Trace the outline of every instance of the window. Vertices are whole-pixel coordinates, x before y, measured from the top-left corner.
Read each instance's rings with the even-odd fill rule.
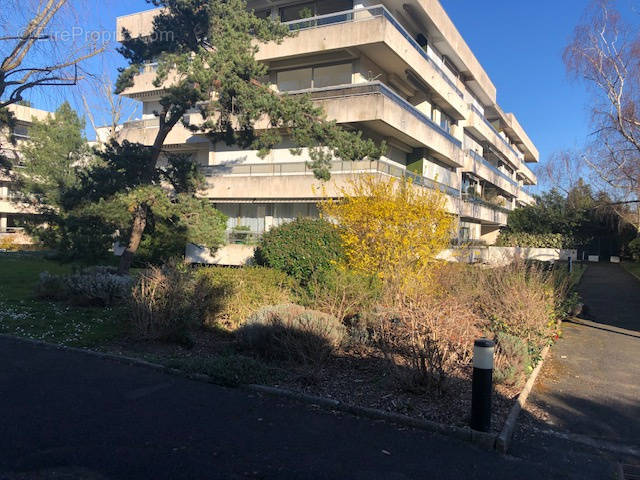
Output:
[[[443,112],[441,112],[440,117],[440,127],[447,132],[450,132],[450,128],[452,123],[452,119],[448,115]]]
[[[317,15],[321,15],[328,14],[335,12],[339,12],[353,9],[353,0],[318,0],[317,5]]]
[[[280,17],[282,22],[285,22],[297,20],[311,16],[315,16],[316,8],[316,2],[309,2],[300,4],[293,5],[286,7],[280,8]],[[311,13],[308,15],[309,11]]]
[[[313,88],[319,88],[336,85],[350,84],[352,81],[352,66],[351,62],[346,64],[335,65],[323,67],[318,67],[313,69]]]
[[[283,92],[300,90],[312,88],[319,88],[352,83],[352,63],[341,64],[310,68],[306,68],[277,72],[276,79],[278,90]]]
[[[278,72],[277,75],[277,83],[279,91],[293,91],[297,90],[308,89],[312,87],[312,82],[313,68],[305,68],[301,69]]]
[[[16,137],[25,139],[28,138],[28,127],[25,125],[16,125],[13,129],[13,135]]]
[[[265,9],[261,10],[258,10],[254,12],[255,16],[259,18],[264,19],[269,18],[271,15],[271,10],[269,9]]]
[[[280,17],[282,22],[294,21],[311,16],[324,15],[353,9],[353,0],[315,0],[317,1],[303,3],[280,8]]]

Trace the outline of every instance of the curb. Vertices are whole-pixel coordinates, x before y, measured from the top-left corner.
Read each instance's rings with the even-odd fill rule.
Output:
[[[440,423],[376,409],[356,406],[336,400],[270,386],[251,384],[249,385],[240,385],[234,388],[247,391],[292,399],[306,403],[314,404],[326,409],[339,411],[376,420],[382,420],[408,427],[419,429],[452,437],[469,442],[483,449],[493,450],[497,444],[497,434],[474,431],[467,427],[459,427]],[[193,373],[131,357],[107,353],[86,349],[61,345],[5,334],[0,334],[0,338],[29,344],[50,349],[80,353],[124,364],[139,366],[200,382],[218,384],[213,378],[205,374]]]
[[[397,424],[445,435],[469,442],[483,449],[494,450],[497,434],[474,431],[467,427],[459,427],[407,416],[402,414],[392,413],[377,409],[356,406],[336,400],[280,388],[260,385],[243,385],[242,389],[265,394],[289,398],[318,405],[322,407],[376,420],[384,420]]]
[[[529,377],[515,404],[512,407],[501,431],[496,440],[495,449],[502,453],[507,453],[517,422],[518,415],[526,403],[529,395],[541,370],[545,360],[550,350],[550,345],[547,345],[542,351],[540,360]]]

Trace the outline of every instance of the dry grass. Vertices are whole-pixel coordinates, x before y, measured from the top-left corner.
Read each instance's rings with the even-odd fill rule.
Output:
[[[154,340],[177,339],[182,338],[188,334],[189,330],[201,322],[204,299],[200,297],[202,290],[195,287],[193,280],[182,268],[173,264],[168,264],[161,267],[152,267],[140,274],[132,289],[129,301],[130,313],[130,322],[135,335],[141,338]]]

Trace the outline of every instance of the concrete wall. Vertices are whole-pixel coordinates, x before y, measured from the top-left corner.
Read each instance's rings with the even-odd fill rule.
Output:
[[[577,259],[577,250],[567,249],[539,248],[511,247],[497,247],[493,246],[487,247],[477,246],[479,247],[468,247],[456,249],[448,249],[442,252],[437,258],[448,261],[461,262],[482,263],[494,266],[507,265],[517,258],[525,260],[534,260],[547,262],[558,261],[566,261],[570,255],[573,259]]]
[[[185,254],[185,262],[192,264],[219,265],[224,266],[244,266],[251,262],[256,247],[244,245],[228,245],[221,247],[213,256],[209,249],[192,244],[187,244]]]

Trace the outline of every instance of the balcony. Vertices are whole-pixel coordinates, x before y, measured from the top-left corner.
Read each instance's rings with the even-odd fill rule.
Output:
[[[489,182],[503,190],[512,196],[516,196],[518,191],[518,182],[492,164],[473,150],[468,150],[469,158],[470,161],[465,162],[465,166],[463,171],[473,173],[480,178]]]
[[[458,188],[418,175],[399,166],[382,160],[372,161],[365,160],[359,161],[345,161],[337,160],[331,162],[330,168],[332,175],[373,174],[378,173],[397,178],[406,178],[411,180],[413,184],[426,188],[439,190],[453,197],[459,197],[460,193]],[[225,177],[260,177],[313,175],[313,171],[309,166],[309,162],[304,161],[300,162],[261,163],[253,164],[239,164],[208,166],[200,167],[206,178]]]
[[[417,42],[411,35],[392,15],[385,6],[381,5],[371,7],[349,10],[292,21],[285,23],[291,31],[300,32],[305,30],[334,25],[374,20],[381,18],[386,19],[404,39],[408,41],[412,48],[430,64],[438,74],[461,99],[465,97],[462,91],[455,82],[427,53]]]
[[[314,102],[323,108],[328,118],[340,124],[351,124],[357,129],[364,128],[376,133],[383,138],[394,138],[413,148],[428,148],[437,159],[453,167],[462,167],[464,160],[461,141],[435,123],[426,115],[380,81],[351,84],[286,92],[285,95],[309,95]],[[271,128],[269,120],[265,119],[255,125],[257,130]],[[199,114],[192,114],[189,121],[191,125],[198,125],[201,120]]]
[[[488,224],[502,226],[506,226],[509,212],[509,210],[503,207],[498,206],[479,198],[468,197],[464,197],[461,203],[460,214],[461,217],[471,219],[475,221],[479,221],[483,224]]]
[[[316,179],[306,161],[281,163],[243,164],[218,165],[201,167],[207,179],[207,189],[202,195],[216,203],[252,203],[291,202],[314,203],[327,198],[340,198],[344,191],[351,188],[350,181],[365,173],[381,179],[396,178],[410,178],[417,188],[437,189],[445,193],[447,211],[458,215],[460,191],[456,188],[409,172],[400,166],[383,160],[346,162],[337,160],[331,163],[332,176],[330,182],[323,182]]]
[[[292,21],[287,23],[290,29],[298,33],[295,37],[285,39],[280,44],[272,43],[261,45],[256,57],[260,61],[271,62],[317,54],[322,52],[351,51],[357,49],[373,60],[386,72],[404,78],[409,70],[420,82],[420,88],[425,87],[435,96],[434,100],[456,119],[464,119],[467,109],[460,86],[430,58],[426,52],[383,5],[356,9]]]
[[[425,114],[380,81],[337,86],[293,92],[287,94],[309,94],[314,101],[325,109],[328,118],[333,119],[340,123],[362,123],[372,130],[378,132],[381,136],[395,138],[415,148],[429,148],[441,160],[455,167],[463,166],[462,142],[435,123]]]
[[[530,184],[536,184],[537,178],[525,164],[523,160],[523,154],[518,151],[505,139],[502,136],[475,106],[469,104],[470,110],[470,115],[465,127],[475,134],[475,135],[488,143],[490,148],[499,154],[500,157],[508,161],[518,174],[526,180]]]

